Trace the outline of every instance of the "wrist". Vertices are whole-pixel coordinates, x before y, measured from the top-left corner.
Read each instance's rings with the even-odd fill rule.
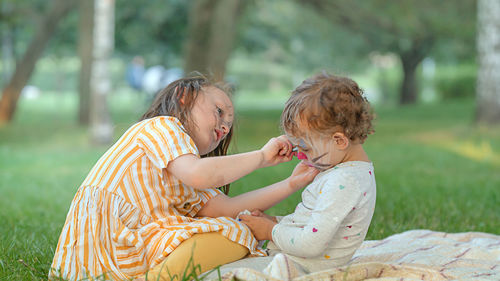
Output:
[[[274,228],[277,224],[278,223],[272,222],[274,223],[270,224],[270,226],[268,230],[267,240],[273,241],[272,233]]]
[[[285,181],[285,183],[286,187],[291,190],[296,191],[298,189],[296,185],[292,179],[293,178],[289,177],[283,181]]]
[[[258,168],[262,168],[266,167],[265,154],[265,152],[261,149],[257,151],[257,154],[259,159],[258,164]]]

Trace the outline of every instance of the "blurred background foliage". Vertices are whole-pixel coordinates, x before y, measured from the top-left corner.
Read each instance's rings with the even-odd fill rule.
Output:
[[[375,1],[319,1],[247,0],[238,21],[235,42],[227,64],[226,79],[236,84],[241,92],[264,95],[272,92],[286,94],[308,76],[322,70],[358,77],[368,94],[373,94],[373,101],[397,104],[401,98],[401,84],[405,74],[402,67],[403,58],[415,56],[418,64],[415,68],[417,99],[431,101],[474,96],[476,71],[476,2],[468,0],[450,2],[409,0],[393,2]],[[114,92],[126,87],[125,74],[126,65],[136,56],[143,56],[146,66],[161,65],[167,68],[183,68],[188,34],[188,19],[193,1],[169,0],[150,0],[147,4],[131,0],[121,0],[115,4],[115,48],[112,59],[112,79]],[[61,20],[29,82],[43,91],[57,91],[76,92],[78,81],[79,62],[77,54],[78,24],[78,9],[73,9]],[[38,22],[48,8],[50,2],[37,0],[3,0],[0,27],[12,40],[15,61],[19,61],[36,29]],[[5,87],[13,70],[2,63],[0,70],[3,75],[1,86]],[[423,68],[421,63],[426,58],[428,69]],[[421,91],[427,91],[426,96]]]
[[[111,86],[101,102],[109,113],[103,122],[112,122],[112,142],[140,117],[150,103],[154,93],[132,88],[127,79],[127,71],[135,57],[142,57],[146,71],[158,66],[177,74],[197,70],[230,82],[235,87],[236,135],[231,151],[241,152],[259,148],[271,137],[280,134],[279,117],[284,103],[292,90],[308,76],[324,70],[336,74],[349,76],[358,82],[376,110],[375,134],[368,138],[365,147],[376,167],[377,185],[377,206],[367,239],[380,239],[405,230],[422,228],[450,232],[479,231],[499,234],[500,198],[500,118],[494,100],[498,100],[500,79],[490,78],[491,100],[484,99],[486,107],[480,108],[479,76],[483,73],[499,74],[500,70],[487,68],[481,62],[499,55],[484,58],[478,45],[496,36],[478,37],[481,0],[402,0],[398,1],[368,0],[154,0],[145,1],[122,0],[114,2],[114,11],[108,13],[114,32],[108,34],[114,46],[104,73]],[[93,165],[111,144],[97,145],[89,140],[92,126],[80,113],[96,108],[83,102],[91,95],[82,85],[89,85],[92,81],[84,76],[93,57],[81,55],[85,48],[96,49],[92,35],[83,40],[81,35],[92,31],[93,14],[86,11],[83,4],[96,3],[100,0],[1,0],[0,5],[0,87],[3,91],[0,100],[0,253],[0,280],[45,280],[67,210],[77,188]],[[253,172],[232,185],[231,196],[267,185],[288,176],[295,162]],[[282,215],[292,211],[301,198],[298,192],[271,209],[269,214]],[[489,111],[493,121],[488,125],[476,122],[478,115]],[[500,11],[489,20],[500,19]]]

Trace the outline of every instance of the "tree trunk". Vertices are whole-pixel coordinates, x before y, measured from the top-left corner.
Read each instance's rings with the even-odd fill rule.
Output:
[[[476,96],[477,100],[476,121],[481,123],[500,124],[500,37],[498,36],[500,33],[500,2],[496,0],[478,0],[478,27],[477,44],[479,60],[479,68],[477,82]]]
[[[237,24],[236,24],[242,10],[242,0],[219,0],[216,8],[214,14],[211,31],[210,46],[210,52],[208,56],[209,62],[208,67],[212,74],[215,81],[223,81],[224,79],[226,69],[226,65],[233,48],[233,44],[236,33]]]
[[[14,73],[11,78],[9,84],[4,88],[0,102],[0,125],[11,121],[14,115],[19,97],[22,90],[29,80],[34,69],[36,63],[43,51],[47,43],[54,32],[58,23],[71,9],[75,5],[75,0],[54,0],[51,7],[39,25],[34,37],[30,43],[23,57],[17,66]]]
[[[13,38],[12,31],[9,25],[5,24],[2,30],[2,39],[1,37],[2,43],[2,85],[7,84],[10,79],[14,64],[15,64],[15,59],[13,49]]]
[[[113,138],[113,129],[107,103],[107,96],[111,89],[111,82],[109,62],[113,51],[114,39],[114,0],[94,0],[95,9],[94,18],[93,45],[93,60],[91,64],[90,87],[91,94],[90,99],[90,122],[91,142],[95,144],[107,144],[111,142]]]
[[[411,49],[405,52],[402,52],[399,54],[402,65],[403,71],[403,80],[401,84],[400,93],[400,104],[416,104],[418,97],[418,85],[417,81],[416,72],[418,66],[422,61],[424,59],[428,49],[430,48],[430,43],[421,44],[417,43],[414,43]]]
[[[401,84],[400,93],[400,104],[412,104],[416,103],[418,95],[417,93],[416,72],[416,68],[418,64],[415,64],[415,62],[403,57],[401,57],[402,66],[403,70],[403,79]]]
[[[79,76],[79,123],[82,125],[88,125],[90,120],[89,116],[90,104],[90,81],[92,62],[93,39],[94,19],[94,1],[84,0],[79,0],[79,33],[78,50],[81,64]]]
[[[198,71],[207,75],[208,65],[209,44],[211,33],[211,28],[210,28],[212,21],[215,7],[217,3],[217,0],[196,0],[189,14],[189,18],[188,37],[186,45],[186,56],[184,69],[187,74],[193,71]]]
[[[236,23],[244,7],[244,1],[236,0],[197,0],[194,5],[190,13],[189,31],[189,35],[186,46],[186,57],[184,69],[186,73],[197,71],[210,76],[216,81],[222,81],[224,78],[227,61],[232,50],[236,31]]]
[[[9,81],[15,65],[14,47],[13,24],[10,22],[5,21],[1,30],[2,59],[2,82],[0,88],[3,88]],[[12,8],[14,4],[9,2],[3,1],[0,5],[1,14],[8,16],[13,13]]]

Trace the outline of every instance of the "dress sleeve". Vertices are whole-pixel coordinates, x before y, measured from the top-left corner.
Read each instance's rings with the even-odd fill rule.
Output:
[[[207,202],[212,198],[220,194],[222,194],[224,193],[220,190],[216,188],[212,188],[214,189],[207,189],[197,190],[199,197],[201,198],[202,204],[203,205]]]
[[[340,225],[345,218],[360,201],[362,196],[357,183],[354,179],[347,179],[344,177],[336,177],[326,181],[320,185],[317,198],[316,203],[311,211],[310,219],[306,225],[302,227],[283,223],[279,223],[275,225],[272,231],[272,238],[274,243],[285,253],[305,258],[318,256],[324,251],[325,247],[334,237]]]
[[[147,123],[140,131],[137,138],[138,146],[143,150],[150,161],[159,169],[166,168],[169,162],[184,154],[193,154],[198,156],[199,153],[192,139],[186,132],[181,123],[175,117],[169,117],[164,116],[152,118],[146,121]]]

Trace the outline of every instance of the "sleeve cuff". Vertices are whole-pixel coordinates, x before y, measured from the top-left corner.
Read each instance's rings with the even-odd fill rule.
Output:
[[[279,224],[279,223],[275,225],[274,226],[272,230],[272,234],[271,237],[273,242],[277,247],[281,249],[281,248],[278,241]]]

